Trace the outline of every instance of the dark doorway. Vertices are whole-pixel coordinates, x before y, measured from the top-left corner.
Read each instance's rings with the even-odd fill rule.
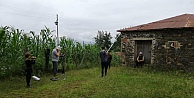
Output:
[[[135,48],[136,46],[135,53],[135,61],[137,57],[140,51],[141,52],[142,52],[144,56],[145,65],[146,64],[151,64],[151,49],[152,41],[150,40],[136,40],[135,43]]]

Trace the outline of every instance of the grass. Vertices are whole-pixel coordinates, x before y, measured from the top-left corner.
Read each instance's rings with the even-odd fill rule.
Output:
[[[42,76],[40,81],[31,80],[32,88],[25,88],[25,77],[13,77],[9,79],[3,80],[0,81],[0,97],[16,98],[20,97],[21,98],[172,98],[194,98],[194,79],[187,77],[182,77],[179,75],[175,75],[167,73],[153,72],[149,72],[145,71],[145,68],[141,69],[140,68],[134,69],[136,68],[120,67],[113,67],[108,71],[108,75],[101,79],[101,70],[98,66],[94,68],[77,70],[73,70],[66,72],[66,80],[62,80],[63,76],[58,72],[59,81],[51,81],[50,79],[53,75]]]

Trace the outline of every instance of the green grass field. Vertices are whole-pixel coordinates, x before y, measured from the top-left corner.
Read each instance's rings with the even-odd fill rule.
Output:
[[[57,81],[51,81],[50,79],[53,75],[42,76],[40,81],[31,80],[32,88],[26,88],[25,77],[19,78],[13,77],[9,79],[0,81],[0,97],[5,98],[3,97],[14,98],[194,98],[194,79],[192,78],[167,73],[155,72],[149,72],[145,71],[145,68],[141,69],[140,68],[134,69],[136,68],[122,67],[113,67],[108,71],[108,75],[101,79],[101,70],[99,66],[94,68],[77,70],[73,70],[66,72],[66,80],[62,80],[63,77],[61,73],[57,74],[60,79]]]

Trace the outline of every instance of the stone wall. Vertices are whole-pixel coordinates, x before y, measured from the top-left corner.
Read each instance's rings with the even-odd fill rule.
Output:
[[[153,63],[154,57],[155,54],[153,52],[155,51],[152,51],[156,49],[154,49],[155,47],[155,42],[156,44],[155,36],[156,36],[155,32],[129,32],[131,33],[125,32],[127,33],[122,33],[121,41],[122,59],[123,65],[125,65],[134,66],[135,62],[134,60],[136,59],[134,58],[136,53],[134,52],[136,51],[135,48],[135,41],[138,40],[152,40],[152,47],[151,54],[152,52],[151,56],[151,60]]]
[[[135,40],[152,40],[151,59],[151,64],[154,66],[165,66],[171,68],[176,68],[181,69],[187,67],[191,67],[193,66],[194,58],[194,29],[192,28],[188,29],[175,29],[177,30],[170,29],[154,31],[134,32],[122,32],[121,43],[122,41],[121,49],[122,47],[122,61],[124,65],[134,66],[135,48]]]

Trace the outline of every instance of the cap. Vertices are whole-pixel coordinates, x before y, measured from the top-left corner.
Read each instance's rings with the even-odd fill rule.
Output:
[[[55,48],[60,50],[61,48],[62,47],[58,46]]]
[[[142,52],[139,52],[139,54],[142,54]]]

